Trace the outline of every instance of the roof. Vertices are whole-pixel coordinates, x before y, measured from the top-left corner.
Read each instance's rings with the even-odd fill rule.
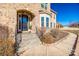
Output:
[[[50,11],[56,14],[58,13],[52,9],[50,9]]]

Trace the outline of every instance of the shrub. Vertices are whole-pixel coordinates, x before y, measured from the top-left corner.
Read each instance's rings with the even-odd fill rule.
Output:
[[[0,25],[0,55],[5,56],[15,55],[14,54],[14,50],[15,52],[14,47],[14,43],[12,39],[13,38],[9,38],[9,30],[7,26],[4,26]]]

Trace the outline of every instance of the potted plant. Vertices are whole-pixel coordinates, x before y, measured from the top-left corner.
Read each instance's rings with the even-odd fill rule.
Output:
[[[29,27],[29,32],[31,32],[32,28],[32,27],[31,23]]]

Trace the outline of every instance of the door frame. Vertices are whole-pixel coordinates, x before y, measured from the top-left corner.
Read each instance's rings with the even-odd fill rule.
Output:
[[[19,14],[23,14],[28,16],[29,22],[29,24],[27,25],[30,25],[30,21],[32,21],[35,16],[34,13],[31,12],[31,11],[23,9],[19,9],[21,10],[17,10],[17,22],[16,26],[17,28],[17,33],[21,32],[23,31],[19,30],[19,20],[18,22],[19,18]],[[28,26],[28,27],[29,27],[30,26]],[[29,31],[29,28],[28,29]]]
[[[22,13],[18,13],[17,16],[17,31],[18,33],[21,32],[19,33],[23,32],[25,31],[19,29],[19,19],[20,15],[22,15],[24,14]],[[24,15],[25,15],[28,17],[28,30],[24,30],[27,31],[29,30],[30,20],[31,19],[29,15],[25,14]],[[21,24],[21,26],[22,26],[22,25]]]

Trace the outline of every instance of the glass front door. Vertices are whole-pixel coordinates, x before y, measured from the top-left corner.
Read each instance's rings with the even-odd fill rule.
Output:
[[[28,16],[23,15],[19,17],[19,30],[23,31],[27,31],[28,29],[29,21],[28,20]]]

